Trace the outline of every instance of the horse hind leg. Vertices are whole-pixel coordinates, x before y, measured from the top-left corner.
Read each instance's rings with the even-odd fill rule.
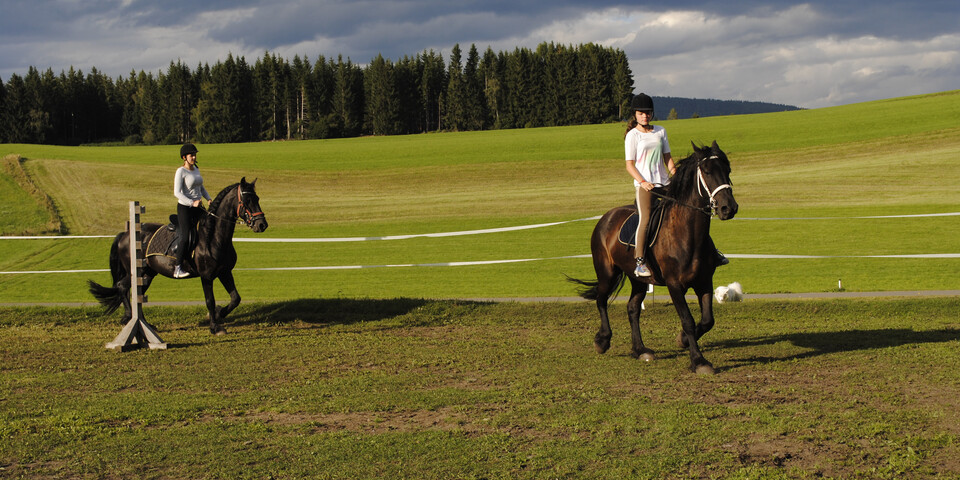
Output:
[[[622,272],[616,271],[609,271],[605,272],[598,272],[596,304],[601,320],[600,327],[594,338],[594,344],[597,352],[602,354],[609,350],[612,336],[608,313],[608,302],[609,298],[618,288],[623,278]]]
[[[124,313],[120,320],[120,324],[125,324],[133,317],[133,311],[131,299],[131,294],[130,275],[128,273],[116,282],[115,286],[118,292],[119,297],[123,307]]]

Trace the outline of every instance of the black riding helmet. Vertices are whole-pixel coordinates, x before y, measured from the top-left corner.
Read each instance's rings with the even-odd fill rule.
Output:
[[[196,147],[191,143],[187,143],[182,146],[180,150],[180,154],[181,158],[182,158],[189,154],[196,154],[198,151]]]
[[[654,106],[652,98],[644,93],[641,93],[634,96],[631,102],[631,109],[633,112],[640,111],[644,111],[648,112],[652,115],[654,111]]]

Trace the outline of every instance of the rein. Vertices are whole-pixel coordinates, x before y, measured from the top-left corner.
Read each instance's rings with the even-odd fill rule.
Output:
[[[249,192],[243,192],[238,184],[237,191],[238,204],[237,209],[237,216],[234,222],[238,224],[242,221],[247,227],[251,227],[256,217],[265,215],[262,211],[252,212],[245,206],[242,199],[242,195]],[[229,221],[208,210],[207,214],[215,218],[220,221]],[[241,216],[241,210],[242,208],[245,214]]]
[[[718,156],[714,155],[706,159],[699,160],[697,168],[698,182],[698,194],[703,198],[705,191],[709,197],[709,206],[705,207],[699,207],[682,202],[675,198],[652,191],[649,193],[666,200],[671,201],[681,206],[689,208],[711,217],[716,215],[716,210],[717,204],[715,197],[718,192],[724,189],[732,189],[731,184],[724,184],[720,185],[711,191],[704,178],[700,166],[704,161],[709,160],[718,159]]]
[[[673,202],[680,206],[686,207],[707,215],[712,217],[712,213],[710,209],[706,207],[699,207],[682,202],[675,198],[670,196],[650,191],[652,195],[659,197],[665,200]]]

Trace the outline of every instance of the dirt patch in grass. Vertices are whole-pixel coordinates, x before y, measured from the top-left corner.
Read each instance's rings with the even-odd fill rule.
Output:
[[[469,411],[456,407],[444,407],[433,410],[363,412],[343,412],[320,414],[261,412],[227,418],[226,421],[243,422],[260,422],[268,425],[302,427],[307,428],[313,433],[350,432],[367,434],[402,433],[414,433],[432,431],[454,431],[470,436],[475,436],[506,432],[532,437],[555,437],[553,434],[519,426],[508,426],[498,425],[495,418],[500,412],[497,406],[489,406],[478,410],[474,407]]]

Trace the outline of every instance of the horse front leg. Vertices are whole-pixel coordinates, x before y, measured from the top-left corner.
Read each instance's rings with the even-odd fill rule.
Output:
[[[208,311],[209,328],[211,333],[215,335],[223,335],[227,332],[219,322],[215,297],[213,291],[213,279],[201,278],[202,285],[205,299],[205,303]]]
[[[674,286],[669,286],[668,289],[677,312],[680,318],[683,337],[689,351],[691,363],[690,370],[699,374],[711,374],[715,373],[712,364],[704,358],[698,344],[698,327],[686,302],[685,295],[685,290]]]
[[[628,317],[631,328],[632,349],[631,354],[633,358],[640,359],[649,362],[655,359],[654,351],[644,346],[639,325],[639,319],[642,309],[642,303],[647,292],[647,284],[631,279],[632,291],[627,306]]]
[[[697,328],[697,340],[701,338],[712,329],[715,323],[714,316],[712,310],[713,291],[712,282],[708,283],[695,289],[699,302],[701,313],[701,318]]]
[[[237,291],[234,278],[232,272],[228,271],[220,275],[219,279],[227,292],[230,296],[231,299],[228,305],[219,309],[219,320],[222,322],[230,312],[232,312],[241,302],[241,298]]]
[[[713,289],[712,282],[706,283],[708,284],[696,286],[694,290],[697,296],[701,314],[701,321],[697,324],[696,335],[697,341],[713,328],[715,322],[712,310]],[[678,334],[676,341],[679,347],[685,349],[689,346],[684,332],[682,330]]]

